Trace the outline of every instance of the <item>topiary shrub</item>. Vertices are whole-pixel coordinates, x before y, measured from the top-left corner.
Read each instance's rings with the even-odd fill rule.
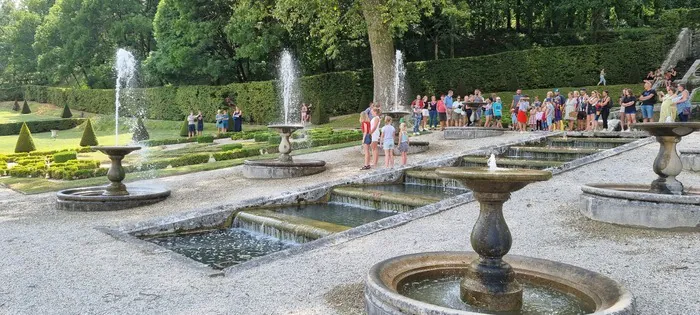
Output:
[[[26,100],[25,99],[23,105],[22,109],[21,114],[30,114],[31,112],[30,108]]]
[[[222,151],[228,151],[238,149],[242,149],[243,147],[243,145],[239,143],[229,143],[231,144],[227,144],[219,146],[219,147],[221,150]]]
[[[80,146],[96,146],[98,145],[98,141],[93,128],[90,120],[88,118],[86,125],[85,124],[85,129],[82,135],[80,143]]]
[[[20,111],[20,106],[17,99],[16,101],[15,99],[12,109],[14,111]]]
[[[311,118],[311,123],[315,125],[319,125],[328,123],[329,121],[329,117],[328,112],[324,106],[320,104],[314,104],[313,106]]]
[[[190,165],[207,163],[209,161],[210,153],[200,153],[198,154],[190,154],[184,155],[180,157],[171,159],[169,164],[173,167],[177,167]]]
[[[15,149],[15,153],[36,151],[36,149],[31,133],[29,129],[26,124],[23,124],[19,134]]]
[[[69,151],[65,152],[60,152],[53,154],[53,159],[54,163],[63,163],[72,160],[77,160],[77,152],[73,151]]]
[[[67,103],[64,107],[63,111],[61,115],[61,118],[71,118],[73,116],[71,111]]]
[[[209,135],[210,136],[200,136],[196,138],[196,142],[199,143],[213,143],[214,141],[214,137]]]
[[[139,142],[144,141],[149,139],[149,134],[143,122],[141,117],[137,118],[137,123],[132,136],[132,140],[136,142]]]
[[[182,137],[188,137],[189,135],[189,131],[188,122],[186,117],[181,126],[180,135]]]

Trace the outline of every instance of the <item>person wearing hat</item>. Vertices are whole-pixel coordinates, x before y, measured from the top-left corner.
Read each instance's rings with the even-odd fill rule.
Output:
[[[526,94],[519,99],[518,108],[517,120],[519,127],[518,125],[518,130],[522,132],[526,131],[528,118],[527,116],[527,112],[530,104],[529,103],[529,98]]]

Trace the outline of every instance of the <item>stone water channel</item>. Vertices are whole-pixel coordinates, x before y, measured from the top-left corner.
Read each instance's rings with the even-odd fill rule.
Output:
[[[542,136],[535,139],[475,151],[468,155],[445,159],[406,169],[378,171],[376,176],[371,175],[336,185],[324,186],[272,200],[258,201],[233,209],[217,209],[185,218],[176,218],[167,223],[128,231],[129,235],[165,248],[215,269],[224,269],[254,260],[261,263],[260,256],[279,257],[341,240],[348,240],[473,201],[469,192],[458,182],[438,176],[434,171],[436,167],[451,166],[486,166],[488,155],[497,154],[498,167],[545,169],[558,173],[650,143],[649,138],[581,137],[562,137],[563,132],[551,136]]]

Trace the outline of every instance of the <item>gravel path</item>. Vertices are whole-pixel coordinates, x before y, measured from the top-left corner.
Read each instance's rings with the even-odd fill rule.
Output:
[[[134,210],[100,213],[70,213],[53,210],[53,194],[25,196],[0,188],[0,285],[0,314],[276,314],[354,314],[362,310],[361,284],[371,266],[381,260],[408,253],[443,250],[470,250],[468,237],[478,213],[478,205],[473,203],[331,247],[322,248],[221,277],[211,277],[167,255],[159,255],[113,238],[94,229],[98,226],[114,226],[258,196],[276,195],[284,191],[359,173],[360,155],[355,147],[304,156],[326,160],[330,168],[324,173],[299,179],[260,181],[243,180],[239,167],[138,182],[144,185],[166,185],[174,191],[172,197],[162,203]],[[505,214],[515,239],[511,253],[561,261],[600,272],[620,281],[636,295],[640,314],[700,314],[700,299],[696,289],[700,286],[700,233],[638,230],[599,223],[584,219],[576,209],[582,183],[620,181],[645,184],[654,178],[651,166],[659,145],[652,144],[560,175],[547,182],[534,184],[514,194],[505,207]],[[500,137],[462,141],[439,141],[438,133],[421,137],[431,141],[431,152],[411,157],[414,162],[530,136],[510,133]],[[700,186],[700,175],[687,172],[678,177],[687,185]],[[700,136],[693,135],[680,144],[691,149]]]

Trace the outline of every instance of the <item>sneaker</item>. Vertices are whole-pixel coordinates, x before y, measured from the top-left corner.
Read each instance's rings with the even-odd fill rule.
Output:
[[[363,166],[360,170],[368,170],[372,168],[368,165]]]

